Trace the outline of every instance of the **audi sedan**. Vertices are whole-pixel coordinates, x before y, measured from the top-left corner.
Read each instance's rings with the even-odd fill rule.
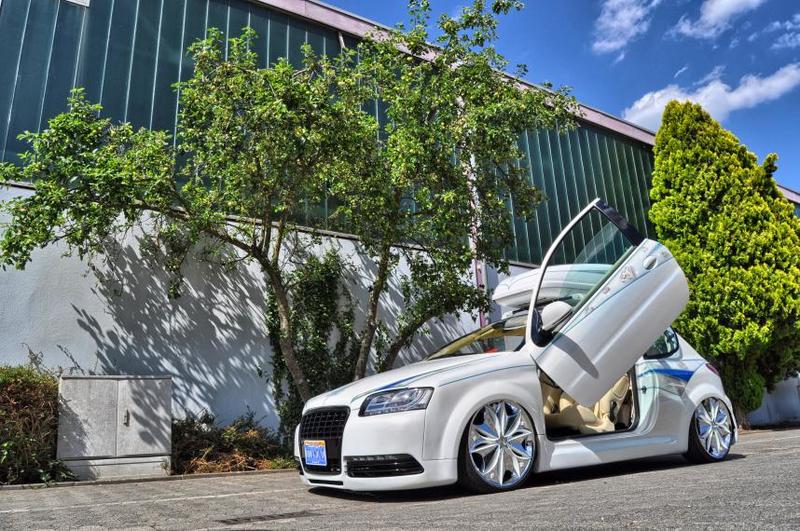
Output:
[[[360,491],[400,490],[459,483],[478,493],[514,489],[535,473],[660,455],[681,454],[698,463],[724,460],[737,438],[737,425],[717,371],[669,326],[689,300],[687,280],[668,248],[644,237],[613,208],[596,199],[563,229],[546,254],[541,267],[502,281],[493,294],[496,303],[507,310],[503,319],[458,338],[420,362],[363,379],[308,400],[295,434],[294,455],[304,484]]]

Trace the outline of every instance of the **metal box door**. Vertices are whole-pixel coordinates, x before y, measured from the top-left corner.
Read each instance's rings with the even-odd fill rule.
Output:
[[[59,421],[57,455],[60,459],[80,458],[85,459],[114,457],[116,453],[117,421],[117,401],[118,389],[117,380],[109,378],[67,378],[60,380]]]
[[[116,457],[159,455],[169,455],[171,448],[171,380],[163,378],[139,378],[119,381],[117,408]]]

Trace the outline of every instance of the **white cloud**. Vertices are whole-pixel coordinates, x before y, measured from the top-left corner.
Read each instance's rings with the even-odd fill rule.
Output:
[[[800,48],[800,31],[795,33],[785,33],[777,38],[771,47],[774,49],[787,49]]]
[[[600,16],[595,23],[595,37],[592,47],[594,52],[600,54],[618,52],[623,49],[633,40],[647,32],[650,25],[652,12],[662,0],[603,0]]]
[[[675,79],[688,70],[688,64],[682,67],[677,71],[675,73],[673,77]]]
[[[713,81],[720,80],[725,71],[725,65],[717,65],[707,74],[698,80],[693,84],[696,86],[701,85],[705,85]]]
[[[783,49],[791,49],[800,47],[800,13],[796,13],[791,19],[782,22],[777,20],[773,22],[765,28],[764,32],[767,33],[782,31],[783,33],[779,35],[772,45],[772,49],[778,50]]]
[[[685,14],[679,21],[671,33],[697,38],[714,39],[729,28],[733,19],[742,14],[756,9],[767,0],[705,0],[700,8],[700,15],[698,19],[692,21]]]
[[[771,75],[764,77],[751,74],[741,78],[738,85],[733,88],[717,77],[693,88],[687,88],[672,84],[644,95],[622,112],[625,119],[651,129],[658,129],[664,108],[670,100],[691,101],[701,104],[716,120],[725,120],[731,112],[754,107],[762,103],[777,99],[800,86],[800,63],[792,63],[783,67]]]
[[[771,32],[783,30],[786,31],[800,30],[800,13],[796,13],[791,19],[782,22],[780,21],[774,21],[765,28],[765,32]]]

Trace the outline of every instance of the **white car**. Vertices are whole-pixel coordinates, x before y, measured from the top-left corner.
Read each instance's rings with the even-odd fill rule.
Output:
[[[717,371],[669,326],[688,302],[687,280],[672,255],[662,244],[644,238],[615,210],[596,199],[566,226],[546,254],[541,268],[504,280],[494,292],[495,302],[508,309],[504,319],[453,341],[421,362],[368,377],[308,400],[295,435],[294,452],[304,484],[360,491],[396,490],[462,483],[473,490],[487,492],[512,489],[522,484],[532,473],[668,454],[684,454],[693,461],[710,462],[724,459],[737,438],[737,425]]]

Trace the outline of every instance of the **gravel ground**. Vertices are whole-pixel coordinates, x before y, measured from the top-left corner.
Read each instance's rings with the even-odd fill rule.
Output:
[[[455,487],[377,495],[360,495],[322,489],[306,490],[293,472],[167,481],[76,486],[29,490],[0,490],[0,529],[82,528],[237,529],[302,529],[473,528],[715,528],[800,528],[800,429],[746,432],[726,462],[702,466],[690,465],[677,456],[537,475],[526,487],[513,492],[482,496],[470,495]]]

